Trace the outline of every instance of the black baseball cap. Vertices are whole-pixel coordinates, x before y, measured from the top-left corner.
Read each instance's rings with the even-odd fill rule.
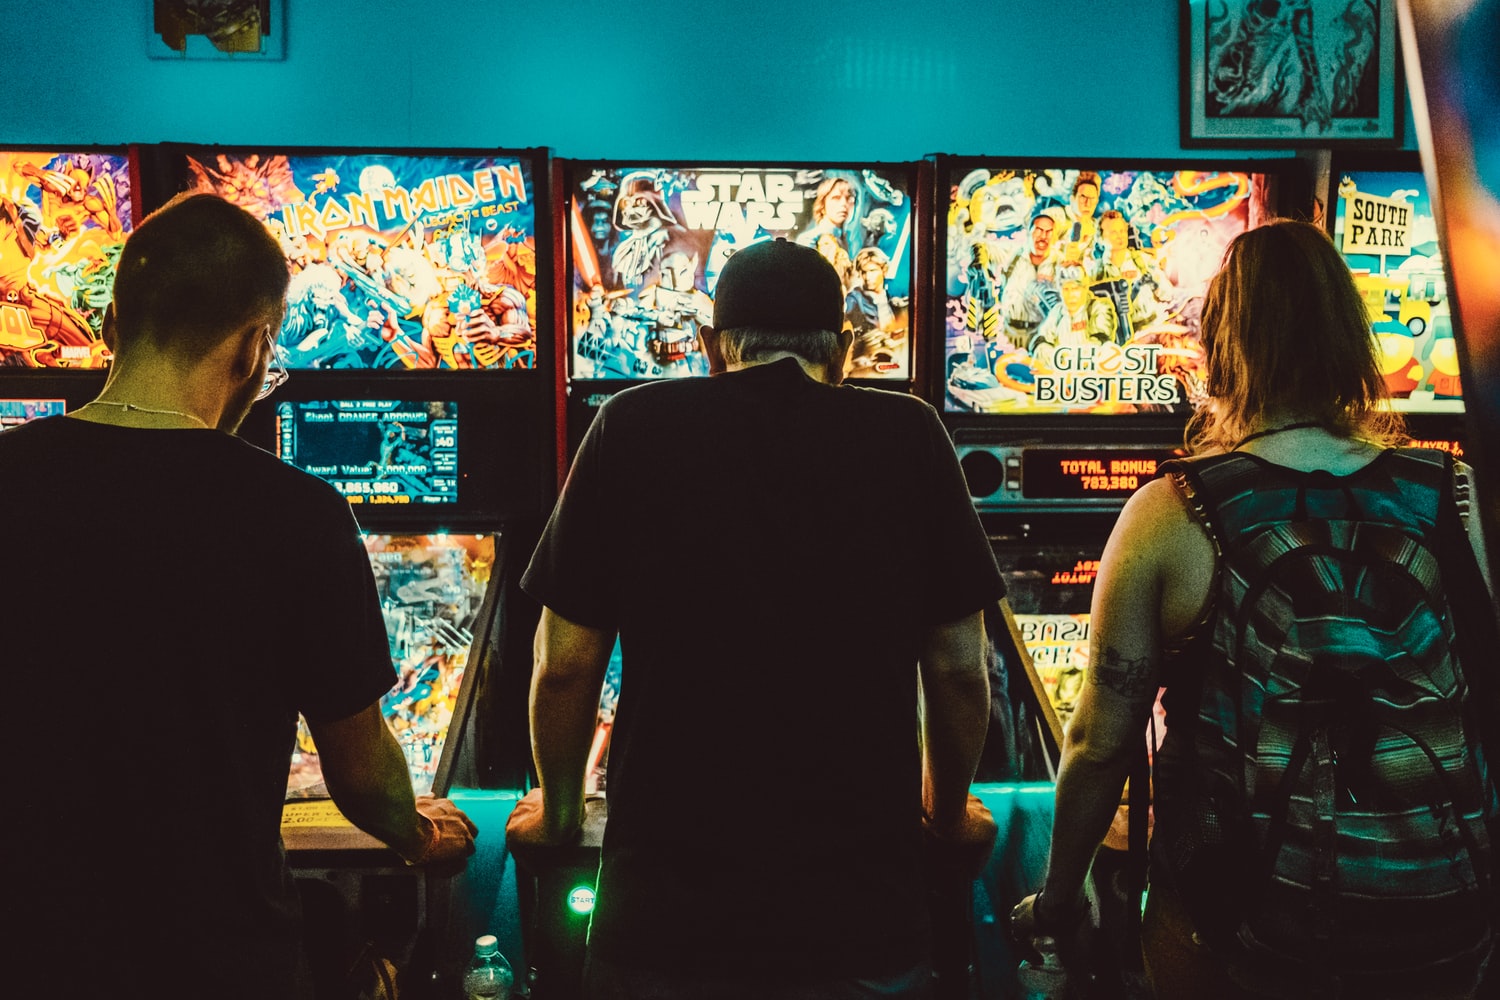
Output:
[[[780,239],[754,244],[733,254],[722,267],[714,295],[714,329],[748,329],[840,332],[844,322],[844,297],[841,279],[831,264],[815,249]]]

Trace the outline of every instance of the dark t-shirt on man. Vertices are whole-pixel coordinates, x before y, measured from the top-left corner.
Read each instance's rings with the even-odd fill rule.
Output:
[[[12,923],[11,947],[43,981],[83,983],[92,964],[110,968],[100,990],[115,996],[291,997],[299,951],[296,898],[280,841],[279,822],[299,711],[316,720],[344,719],[376,701],[395,681],[373,577],[349,507],[331,487],[226,434],[207,430],[148,430],[107,426],[64,417],[41,420],[0,434],[0,524],[4,524],[5,599],[0,602],[0,662],[13,695],[9,753],[14,793],[9,890],[22,919]]]
[[[609,821],[589,948],[608,962],[667,970],[777,972],[835,976],[879,975],[907,969],[925,957],[927,922],[922,868],[916,664],[925,631],[994,604],[1004,590],[947,436],[930,405],[900,394],[817,383],[789,359],[706,379],[654,384],[620,393],[596,416],[522,585],[531,595],[570,622],[619,631],[625,666],[610,750]]]

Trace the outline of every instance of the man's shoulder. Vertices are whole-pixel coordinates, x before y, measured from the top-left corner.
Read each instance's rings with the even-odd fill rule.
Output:
[[[852,407],[858,407],[869,412],[873,418],[916,424],[924,424],[936,418],[936,410],[925,400],[905,392],[869,386],[842,385],[835,398]]]

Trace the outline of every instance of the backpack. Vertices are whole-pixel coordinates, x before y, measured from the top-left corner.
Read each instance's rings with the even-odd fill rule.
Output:
[[[1497,814],[1496,795],[1481,747],[1480,697],[1466,676],[1443,572],[1457,547],[1473,549],[1451,538],[1456,515],[1452,461],[1443,452],[1393,448],[1352,476],[1296,472],[1240,452],[1167,465],[1164,469],[1215,544],[1218,562],[1211,627],[1166,667],[1170,733],[1156,760],[1153,874],[1169,879],[1201,939],[1217,953],[1240,985],[1286,996],[1367,996],[1370,989],[1421,994],[1444,976],[1472,984],[1489,952],[1494,904],[1488,823]]]

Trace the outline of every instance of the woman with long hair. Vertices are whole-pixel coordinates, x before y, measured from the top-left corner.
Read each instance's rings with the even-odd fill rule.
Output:
[[[1150,885],[1142,934],[1146,973],[1159,997],[1469,997],[1491,948],[1486,821],[1495,813],[1495,795],[1469,730],[1475,696],[1462,677],[1443,579],[1427,570],[1429,615],[1408,588],[1370,594],[1379,570],[1437,548],[1447,497],[1457,498],[1457,526],[1471,497],[1465,469],[1435,451],[1406,448],[1403,421],[1390,409],[1365,306],[1345,264],[1324,232],[1307,223],[1279,219],[1236,237],[1208,291],[1203,313],[1208,397],[1186,429],[1191,460],[1175,462],[1128,501],[1105,547],[1093,595],[1090,678],[1066,733],[1049,864],[1042,891],[1019,904],[1012,918],[1017,935],[1071,940],[1084,915],[1084,876],[1116,809],[1160,688],[1169,730],[1153,759]],[[1477,516],[1455,531],[1460,549],[1481,547]],[[1445,790],[1442,811],[1421,796],[1435,783]],[[1351,552],[1371,559],[1363,576],[1344,559]]]

